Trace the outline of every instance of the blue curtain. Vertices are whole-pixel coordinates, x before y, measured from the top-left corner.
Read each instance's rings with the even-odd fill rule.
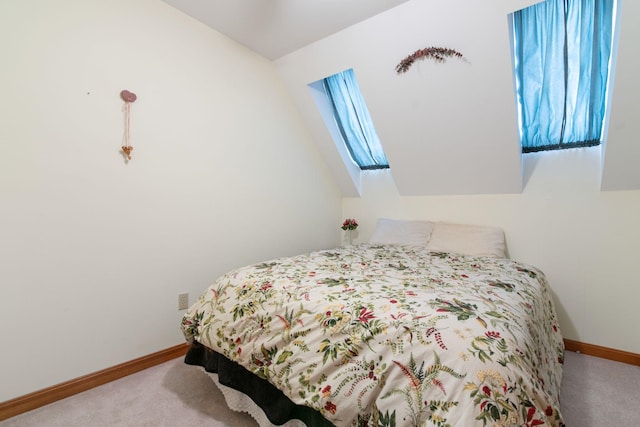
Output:
[[[609,64],[612,43],[615,0],[547,0],[514,13],[515,63],[520,119],[522,147],[523,152],[528,152],[599,145],[605,112]]]
[[[356,80],[354,70],[350,69],[323,79],[323,86],[332,106],[337,125],[341,133],[348,150],[352,158],[361,169],[379,169],[390,168]]]

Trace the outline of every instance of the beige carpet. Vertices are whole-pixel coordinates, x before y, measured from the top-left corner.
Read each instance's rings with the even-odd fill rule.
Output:
[[[234,412],[228,409],[221,394],[209,378],[200,368],[183,364],[182,359],[176,359],[100,387],[1,422],[0,427],[74,427],[78,426],[103,427],[131,426],[176,427],[206,426],[215,427],[256,427],[256,423],[248,415]],[[640,418],[637,411],[640,404],[640,367],[573,353],[567,351],[561,398],[562,411],[568,427],[640,427]]]

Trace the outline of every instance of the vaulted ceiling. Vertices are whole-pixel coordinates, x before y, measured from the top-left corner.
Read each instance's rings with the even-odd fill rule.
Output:
[[[271,60],[276,59],[352,25],[407,1],[406,0],[225,0],[162,0]]]

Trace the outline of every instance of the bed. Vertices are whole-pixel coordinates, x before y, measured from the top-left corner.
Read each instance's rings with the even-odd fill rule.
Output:
[[[543,272],[536,267],[508,259],[502,229],[425,221],[394,220],[382,218],[369,242],[267,261],[228,272],[210,285],[182,318],[181,329],[191,345],[184,362],[205,367],[228,390],[239,391],[264,412],[266,424],[280,425],[290,420],[300,420],[306,426],[564,426],[558,406],[564,347],[550,290]]]

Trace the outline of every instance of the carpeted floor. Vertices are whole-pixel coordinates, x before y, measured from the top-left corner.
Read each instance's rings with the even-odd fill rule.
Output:
[[[200,368],[186,365],[179,358],[127,377],[4,421],[0,422],[0,427],[74,427],[78,426],[105,427],[185,427],[198,426],[221,427],[257,427],[255,421],[246,414],[234,412],[227,408],[222,395],[210,379]],[[568,427],[632,427],[640,425],[637,409],[640,404],[640,367],[606,360],[567,351],[563,380],[561,399],[562,412]]]

